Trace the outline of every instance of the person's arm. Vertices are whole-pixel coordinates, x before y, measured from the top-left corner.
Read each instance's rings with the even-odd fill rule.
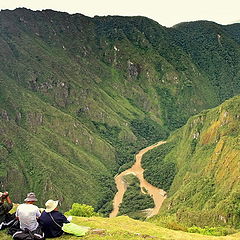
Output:
[[[37,209],[36,214],[36,218],[39,219],[41,215],[40,211],[41,210]]]
[[[12,202],[9,195],[7,195],[6,200],[8,204],[12,204]]]
[[[60,212],[58,212],[57,216],[56,216],[58,224],[59,223],[69,223],[69,222],[65,216]]]
[[[13,208],[13,205],[9,195],[8,192],[6,192],[4,193],[6,197],[2,200],[6,200],[7,204],[5,204],[5,211],[8,212]]]
[[[17,220],[19,220],[19,207],[18,207],[15,214]]]

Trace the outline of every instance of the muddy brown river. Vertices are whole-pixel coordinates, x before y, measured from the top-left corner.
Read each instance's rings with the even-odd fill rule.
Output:
[[[114,198],[113,203],[113,210],[110,214],[109,217],[116,217],[119,211],[120,204],[122,203],[123,196],[127,188],[127,185],[122,178],[128,174],[134,174],[139,180],[141,189],[145,188],[153,199],[154,201],[155,207],[151,209],[148,210],[148,214],[147,217],[150,217],[156,215],[161,207],[163,202],[166,197],[166,193],[165,191],[154,186],[149,183],[144,179],[143,174],[144,170],[141,165],[141,161],[143,154],[144,154],[148,151],[156,147],[165,143],[167,143],[164,141],[160,141],[160,142],[145,148],[140,151],[135,157],[136,161],[132,167],[126,170],[115,177],[115,182],[118,190]],[[142,192],[144,192],[143,189]]]

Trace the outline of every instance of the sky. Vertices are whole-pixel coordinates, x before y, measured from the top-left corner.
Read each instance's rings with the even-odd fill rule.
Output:
[[[178,23],[182,22],[200,20],[207,20],[216,22],[223,25],[235,22],[240,22],[240,0],[0,0],[0,10],[7,9],[12,10],[19,7],[23,7],[34,10],[52,9],[58,11],[67,12],[71,14],[80,13],[90,17],[97,15],[100,16],[112,15],[129,16],[144,16],[152,19],[164,26],[170,27]]]

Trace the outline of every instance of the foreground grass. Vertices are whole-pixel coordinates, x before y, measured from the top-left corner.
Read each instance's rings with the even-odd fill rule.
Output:
[[[94,217],[90,218],[74,217],[73,222],[77,224],[90,227],[94,229],[100,229],[105,230],[97,234],[91,233],[81,238],[69,235],[65,235],[57,239],[64,240],[73,240],[77,239],[92,240],[124,240],[131,239],[137,240],[144,239],[179,240],[235,240],[240,239],[240,233],[223,237],[205,236],[198,234],[194,234],[178,231],[171,230],[154,225],[156,224],[134,220],[128,217],[124,216],[113,218],[109,219],[109,218]],[[5,231],[0,232],[0,240],[8,240],[12,239],[10,236],[6,235]]]

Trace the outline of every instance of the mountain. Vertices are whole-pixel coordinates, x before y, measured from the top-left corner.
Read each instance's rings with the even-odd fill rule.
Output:
[[[86,203],[105,213],[111,211],[111,201],[116,190],[113,179],[116,173],[131,163],[134,153],[143,147],[167,137],[169,133],[185,124],[188,118],[204,109],[215,107],[227,99],[240,93],[239,78],[240,63],[239,24],[224,26],[210,22],[201,22],[183,23],[171,28],[164,27],[150,19],[143,17],[129,17],[111,16],[90,18],[80,14],[72,15],[51,10],[35,11],[22,8],[13,11],[5,10],[0,12],[0,148],[1,155],[0,178],[2,189],[9,189],[15,202],[21,202],[28,191],[35,191],[39,199],[39,204],[43,204],[48,198],[60,199],[65,209],[74,202]]]
[[[180,31],[180,35],[174,30],[172,35],[176,43],[180,46],[190,55],[192,60],[204,73],[217,93],[218,100],[222,101],[238,93],[236,91],[239,87],[239,66],[239,60],[237,56],[239,53],[239,37],[240,35],[239,24],[230,25],[226,26],[222,26],[212,22],[202,21],[195,22],[183,23],[176,25],[173,29]],[[184,40],[182,40],[182,35],[185,35]],[[227,87],[230,91],[224,91]]]
[[[143,167],[146,169],[144,173],[147,180],[153,184],[168,191],[168,197],[165,201],[161,210],[161,214],[176,215],[178,221],[188,224],[198,226],[222,225],[227,224],[239,227],[240,193],[240,170],[239,166],[240,160],[239,137],[240,133],[239,126],[240,117],[239,113],[240,101],[240,97],[237,96],[212,109],[204,111],[195,116],[190,118],[185,126],[175,131],[169,138],[166,144],[152,150],[143,157]],[[154,164],[154,171],[152,170]]]

